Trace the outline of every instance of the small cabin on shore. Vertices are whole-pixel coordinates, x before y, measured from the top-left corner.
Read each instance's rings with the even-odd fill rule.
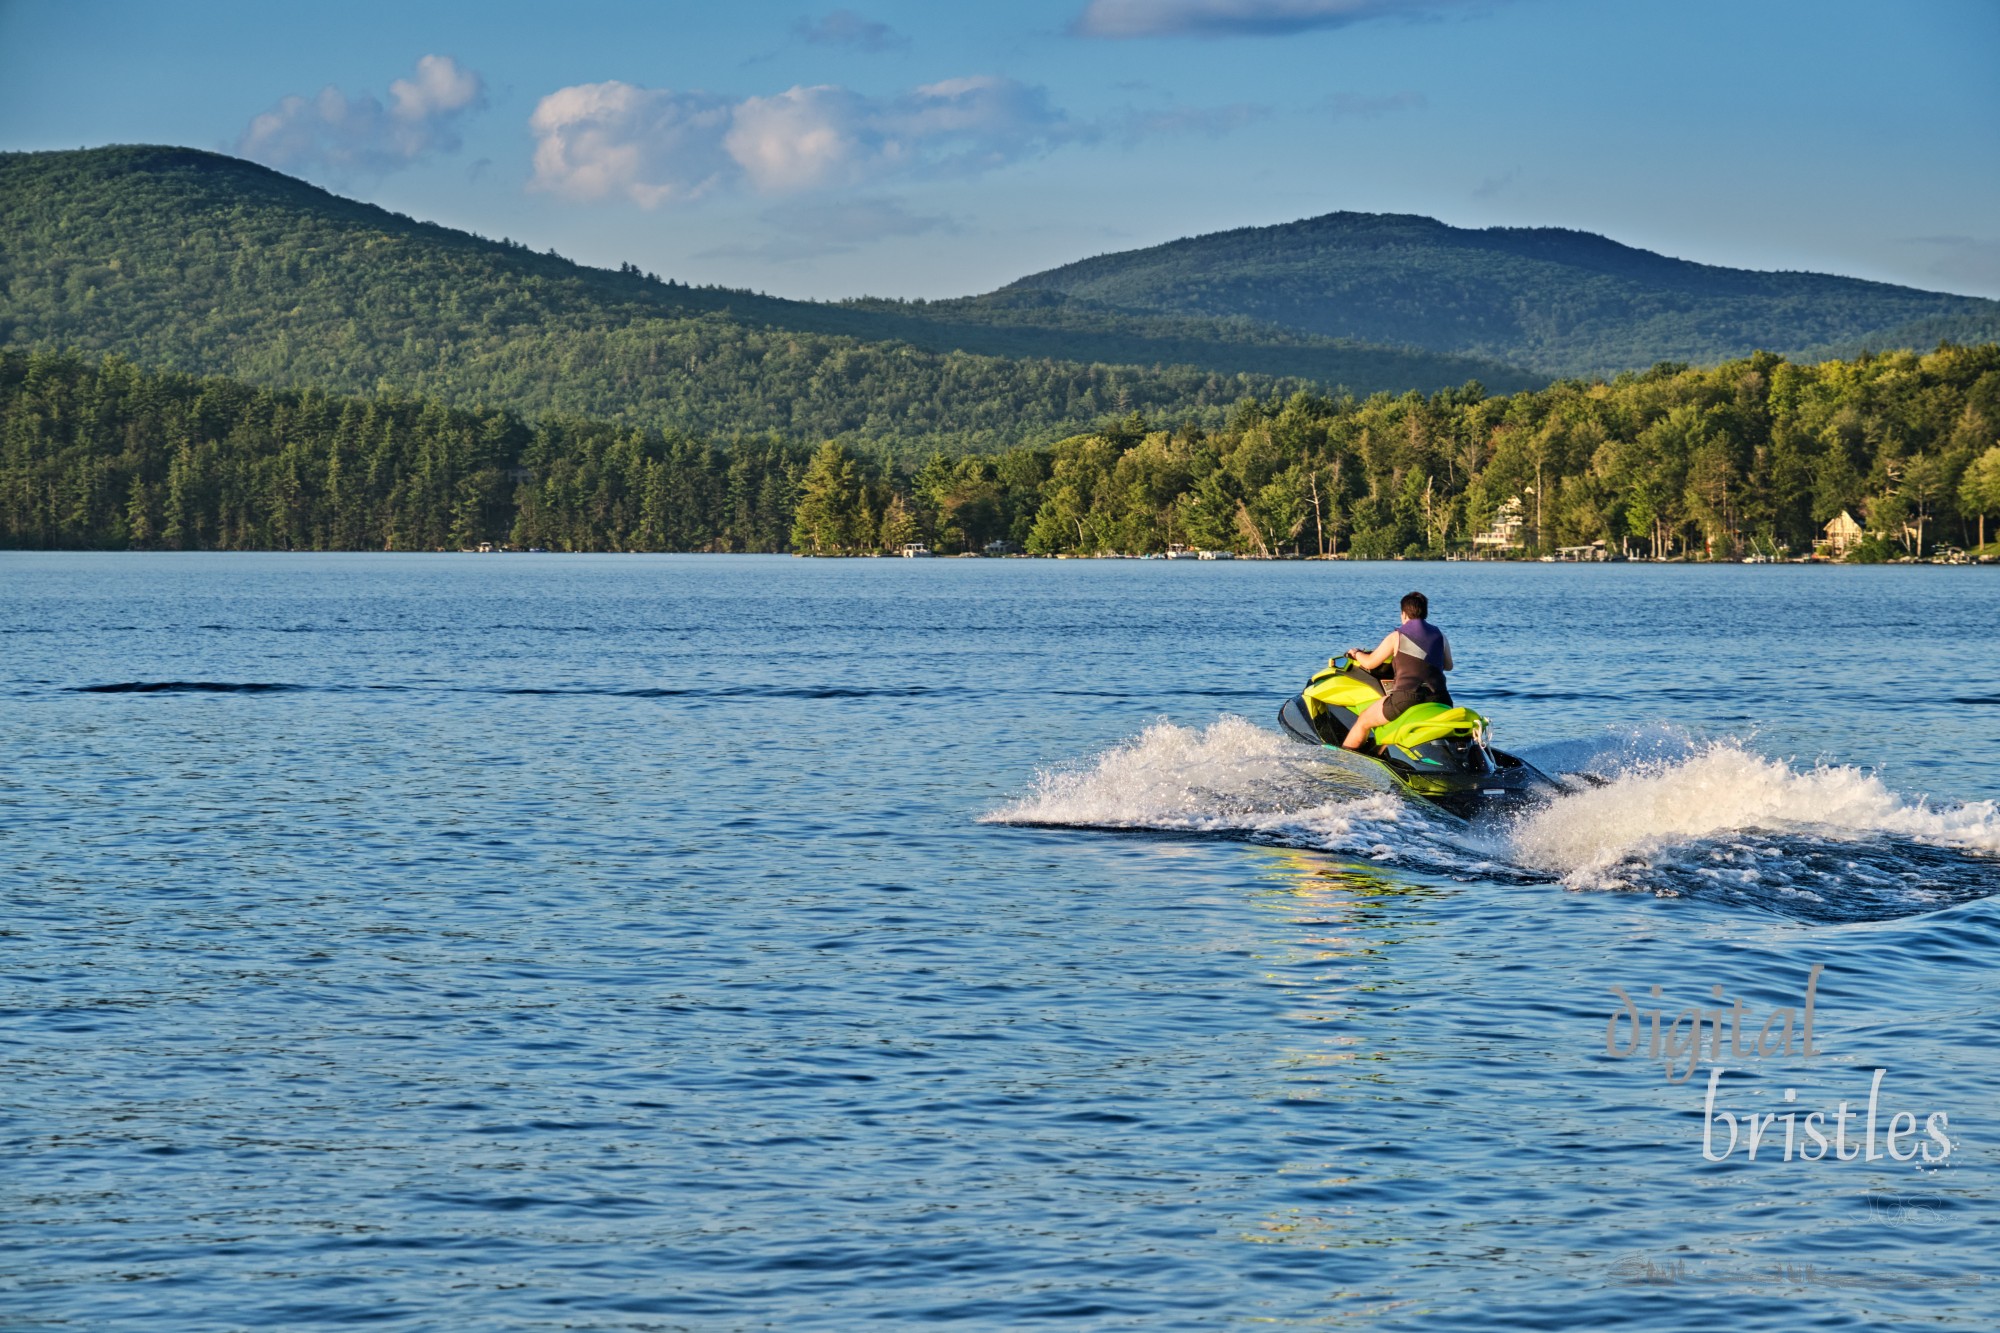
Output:
[[[1826,524],[1824,530],[1824,544],[1831,555],[1839,558],[1860,544],[1863,538],[1863,527],[1847,510],[1843,509],[1837,516]]]

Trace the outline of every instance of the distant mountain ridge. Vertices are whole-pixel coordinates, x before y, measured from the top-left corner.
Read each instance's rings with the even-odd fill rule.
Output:
[[[991,302],[964,318],[917,303],[795,301],[584,266],[348,200],[251,162],[197,150],[142,146],[0,156],[0,345],[68,347],[127,355],[148,366],[231,376],[249,383],[367,393],[385,389],[538,415],[563,412],[713,435],[770,432],[797,439],[853,438],[905,448],[992,448],[1068,434],[1113,413],[1216,420],[1237,399],[1343,386],[1356,392],[1434,390],[1477,378],[1498,391],[1535,385],[1537,376],[1486,360],[1348,343],[1229,319],[1091,311],[1070,302],[1044,320]]]
[[[1944,337],[1969,342],[2000,337],[2000,302],[1824,274],[1739,270],[1672,258],[1585,232],[1555,228],[1459,228],[1422,216],[1338,212],[1277,226],[1241,228],[1083,260],[1019,279],[982,300],[1002,300],[1038,292],[1135,313],[1241,319],[1294,332],[1496,359],[1560,377],[1609,374],[1666,361],[1713,363],[1760,349],[1794,355],[1929,345]]]
[[[561,412],[705,434],[875,441],[895,449],[992,448],[1060,437],[1116,413],[1215,423],[1235,400],[1313,391],[1428,392],[1477,380],[1494,393],[1674,361],[1713,364],[1760,349],[1803,357],[2000,338],[2000,303],[1817,274],[1755,273],[1677,260],[1584,232],[1542,228],[1464,229],[1409,215],[1338,213],[1278,226],[1238,229],[1065,264],[982,295],[936,301],[796,301],[603,269],[391,213],[240,159],[184,148],[136,146],[0,156],[0,345],[116,352],[150,366],[347,393],[393,391],[538,415]]]

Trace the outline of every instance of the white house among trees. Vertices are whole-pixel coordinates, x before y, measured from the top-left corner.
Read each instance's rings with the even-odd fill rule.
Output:
[[[1825,543],[1830,553],[1836,557],[1845,555],[1848,551],[1859,545],[1863,537],[1862,525],[1845,508],[1840,513],[1826,524],[1824,529]]]

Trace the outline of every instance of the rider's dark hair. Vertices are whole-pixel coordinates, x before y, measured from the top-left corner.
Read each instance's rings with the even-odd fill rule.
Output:
[[[1401,601],[1401,611],[1407,616],[1421,620],[1427,620],[1428,610],[1428,600],[1423,593],[1414,591],[1405,595]]]

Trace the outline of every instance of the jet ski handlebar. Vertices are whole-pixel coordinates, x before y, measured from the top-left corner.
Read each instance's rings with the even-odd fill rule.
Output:
[[[1393,669],[1386,663],[1374,669],[1364,668],[1356,659],[1362,650],[1351,650],[1328,660],[1329,667],[1337,671],[1360,670],[1378,680],[1388,679],[1393,673]]]

